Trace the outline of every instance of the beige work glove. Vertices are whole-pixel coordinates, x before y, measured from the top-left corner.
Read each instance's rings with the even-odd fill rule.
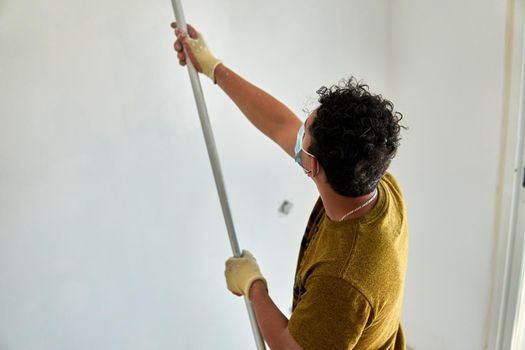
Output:
[[[263,281],[267,288],[267,284],[266,280],[261,273],[255,258],[248,250],[243,250],[242,256],[238,258],[233,257],[228,259],[226,262],[225,274],[227,287],[230,291],[237,295],[245,295],[249,297],[249,293],[252,283],[258,280]]]
[[[214,56],[209,49],[201,33],[197,32],[193,26],[189,25],[188,26],[189,37],[181,28],[177,28],[175,21],[171,27],[176,28],[175,32],[177,36],[177,39],[174,45],[175,49],[178,53],[179,62],[182,66],[186,64],[186,57],[184,54],[184,50],[190,58],[191,62],[196,69],[210,78],[215,84],[216,82],[214,73],[216,68],[222,61]]]

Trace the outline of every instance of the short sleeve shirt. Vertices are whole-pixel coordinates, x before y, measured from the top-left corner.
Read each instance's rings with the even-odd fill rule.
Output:
[[[338,222],[330,220],[325,213],[321,198],[319,198],[312,212],[301,244],[295,280],[292,313],[288,326],[291,335],[304,350],[317,349],[358,349],[405,350],[404,336],[400,321],[408,246],[408,232],[406,220],[406,211],[400,187],[394,177],[386,172],[378,186],[378,199],[374,208],[363,217]]]

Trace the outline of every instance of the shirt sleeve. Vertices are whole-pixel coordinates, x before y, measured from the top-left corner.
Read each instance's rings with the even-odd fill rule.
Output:
[[[316,349],[348,350],[353,348],[358,341],[369,319],[371,312],[370,304],[363,295],[348,282],[340,278],[325,276],[312,276],[307,279],[304,292],[301,296],[292,314],[288,324],[288,330],[297,343],[305,350]]]

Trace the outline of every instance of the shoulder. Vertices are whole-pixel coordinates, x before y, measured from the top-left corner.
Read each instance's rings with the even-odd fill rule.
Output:
[[[314,274],[307,279],[305,290],[291,316],[288,326],[291,336],[305,349],[313,349],[326,348],[335,349],[352,348],[358,341],[367,325],[374,319],[373,311],[369,302],[360,290],[344,279],[328,275]]]
[[[391,173],[390,172],[386,172],[383,176],[381,180],[381,182],[384,186],[387,189],[393,193],[397,196],[402,198],[402,190],[399,182],[395,176]]]

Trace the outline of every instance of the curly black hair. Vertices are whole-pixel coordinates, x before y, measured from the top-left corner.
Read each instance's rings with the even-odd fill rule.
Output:
[[[399,146],[401,128],[406,128],[399,123],[403,117],[401,113],[395,111],[392,103],[381,96],[370,93],[367,85],[352,77],[328,88],[324,86],[317,91],[320,105],[317,109],[317,115],[310,127],[312,141],[308,151],[314,155],[325,170],[327,181],[336,193],[344,196],[353,197],[361,196],[373,191],[389,166]]]

